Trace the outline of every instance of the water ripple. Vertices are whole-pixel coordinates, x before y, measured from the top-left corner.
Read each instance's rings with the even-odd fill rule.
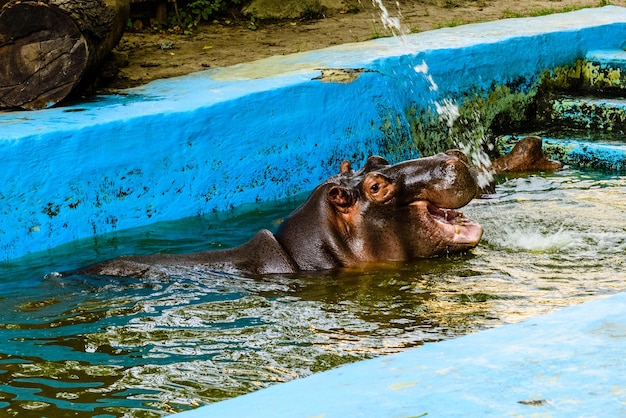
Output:
[[[4,280],[0,296],[0,339],[0,415],[27,417],[78,415],[84,417],[98,415],[138,417],[161,416],[238,395],[348,363],[508,323],[626,289],[623,256],[626,249],[626,179],[587,172],[565,171],[551,175],[510,178],[498,186],[496,195],[472,203],[465,212],[485,226],[484,242],[471,253],[457,256],[336,271],[256,279],[214,272],[180,270],[168,277],[141,280],[82,277],[39,279],[43,259]],[[187,251],[201,251],[203,233],[211,242],[219,239],[218,223],[231,242],[236,230],[240,242],[292,209],[278,205],[229,218],[196,218],[133,233],[114,242],[136,242],[135,252],[150,251],[156,241]]]

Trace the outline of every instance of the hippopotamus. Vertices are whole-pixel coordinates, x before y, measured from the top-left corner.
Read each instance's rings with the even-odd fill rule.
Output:
[[[492,161],[490,166],[486,167],[489,172],[496,175],[510,173],[527,173],[540,171],[546,172],[559,170],[563,165],[559,162],[548,158],[544,155],[542,147],[542,139],[537,136],[527,136],[518,141],[509,153]],[[494,193],[496,186],[496,179],[492,178],[489,183],[481,188],[479,195],[484,195]]]
[[[544,155],[542,148],[542,139],[537,136],[527,136],[518,141],[510,152],[504,156],[493,161],[490,168],[497,174],[519,172],[544,171],[554,171],[559,169],[563,166],[560,162],[549,159]]]
[[[461,151],[450,150],[433,156],[404,161],[393,165],[380,156],[371,156],[359,170],[353,170],[349,161],[342,161],[339,174],[332,176],[315,188],[306,201],[283,222],[275,233],[262,229],[248,242],[236,248],[188,254],[161,254],[126,256],[88,266],[62,275],[79,274],[130,277],[166,276],[171,269],[186,268],[214,270],[252,275],[283,274],[351,267],[371,263],[434,257],[468,251],[479,243],[484,229],[477,223],[457,210],[470,202],[478,193],[476,171]]]

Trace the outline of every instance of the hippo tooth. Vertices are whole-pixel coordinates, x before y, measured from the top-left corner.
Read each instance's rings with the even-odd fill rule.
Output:
[[[461,230],[461,227],[459,225],[455,225],[454,230],[455,228],[455,234],[460,234]]]

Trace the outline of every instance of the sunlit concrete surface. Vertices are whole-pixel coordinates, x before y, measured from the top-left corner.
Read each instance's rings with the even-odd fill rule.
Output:
[[[349,365],[232,399],[178,414],[179,418],[222,417],[290,418],[305,417],[343,418],[350,417],[394,418],[405,417],[534,417],[626,417],[626,292],[514,324],[438,343],[427,343],[422,347]]]

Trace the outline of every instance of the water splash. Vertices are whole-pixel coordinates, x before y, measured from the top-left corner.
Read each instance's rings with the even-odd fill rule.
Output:
[[[494,182],[494,172],[491,166],[491,160],[485,149],[492,150],[494,146],[487,139],[484,133],[484,127],[478,123],[474,127],[483,132],[478,136],[471,136],[476,132],[473,130],[463,133],[461,138],[455,140],[455,144],[460,150],[466,154],[472,163],[478,170],[477,178],[478,186],[484,188],[488,186]]]
[[[461,136],[455,138],[453,128],[460,116],[459,106],[452,99],[444,98],[443,100],[434,102],[435,108],[441,121],[445,122],[448,128],[448,133],[457,148],[466,154],[472,163],[477,169],[478,173],[477,178],[479,187],[483,188],[491,184],[494,179],[494,174],[491,168],[491,161],[488,155],[485,151],[485,148],[489,150],[493,149],[493,145],[488,141],[484,131],[484,127],[480,120],[480,115],[476,112],[472,121],[464,120],[468,126],[461,130],[456,130]]]
[[[428,86],[430,91],[438,91],[439,87],[434,81],[433,77],[428,72],[429,68],[426,62],[422,59],[422,63],[414,66],[413,68],[416,73],[421,74],[424,79],[428,82],[429,86]],[[457,114],[458,117],[458,111]]]
[[[491,241],[500,246],[513,250],[517,249],[527,251],[548,253],[562,251],[576,245],[580,244],[580,238],[572,231],[561,228],[555,231],[542,231],[536,228],[530,227],[526,228],[519,228],[509,231],[501,231],[501,235]]]
[[[491,160],[485,150],[493,150],[493,145],[487,139],[480,116],[477,111],[473,121],[463,120],[467,125],[460,129],[454,129],[455,124],[460,117],[459,107],[452,99],[444,98],[440,100],[433,99],[432,102],[441,121],[446,123],[449,137],[456,147],[466,154],[478,172],[478,185],[483,188],[493,183],[494,177],[491,168]],[[400,39],[408,47],[407,31],[403,28],[401,23],[402,15],[399,2],[395,2],[397,10],[397,16],[392,16],[382,0],[371,0],[373,5],[380,9],[380,17],[384,27],[392,32],[393,36]],[[428,64],[424,60],[412,67],[415,72],[423,77],[430,92],[439,92],[439,87],[430,73]],[[458,134],[462,137],[454,137]]]
[[[382,0],[372,0],[373,5],[379,8],[380,12],[380,17],[384,28],[391,31],[393,35],[399,37],[404,41],[407,31],[402,27],[401,23],[402,15],[400,9],[400,5],[398,1],[396,1],[396,5],[398,16],[392,16],[389,12],[387,8],[384,4]]]
[[[435,102],[435,106],[438,114],[441,119],[445,121],[449,129],[453,127],[455,122],[460,115],[458,106],[452,100],[448,99],[443,99],[441,103],[439,102]]]
[[[478,172],[478,185],[483,188],[491,184],[494,179],[491,168],[491,161],[485,149],[490,150],[494,147],[487,139],[478,113],[476,113],[473,121],[464,121],[470,126],[466,126],[461,130],[455,130],[461,133],[462,138],[454,138],[454,125],[460,117],[459,106],[452,99],[444,98],[440,100],[433,99],[433,103],[441,121],[445,122],[448,128],[448,134],[457,148],[466,154]],[[392,17],[382,0],[372,0],[372,3],[380,9],[381,20],[385,28],[391,30],[394,36],[401,38],[404,44],[408,46],[407,32],[402,28],[401,21],[402,16],[398,1],[396,5],[398,10],[398,17]],[[423,59],[420,64],[413,65],[413,70],[424,79],[430,92],[439,92],[439,87],[429,70],[429,66]]]

